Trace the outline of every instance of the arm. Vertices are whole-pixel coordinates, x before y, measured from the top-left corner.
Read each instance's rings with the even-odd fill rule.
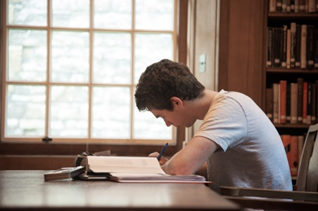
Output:
[[[168,174],[175,175],[186,175],[195,174],[200,168],[208,159],[213,152],[215,152],[218,147],[216,143],[206,138],[202,137],[194,137],[184,148],[177,153],[169,160],[162,166],[163,170]]]

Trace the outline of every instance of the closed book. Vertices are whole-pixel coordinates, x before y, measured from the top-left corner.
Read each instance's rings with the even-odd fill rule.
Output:
[[[273,121],[273,88],[266,88],[266,109],[265,107],[267,117],[272,121]]]
[[[287,13],[291,12],[291,0],[286,0],[286,11]]]
[[[282,49],[282,28],[273,28],[273,35],[274,39],[273,46],[274,62],[273,66],[276,67],[281,67]]]
[[[268,27],[267,32],[267,61],[266,66],[268,67],[272,67],[274,58],[273,53],[273,29],[272,27]]]
[[[273,122],[275,123],[279,123],[279,85],[278,83],[274,83],[273,86]]]
[[[307,102],[308,86],[308,82],[304,82],[303,85],[303,110],[302,115],[303,121],[302,123],[306,124],[307,122]]]
[[[315,29],[313,25],[308,25],[307,28],[307,38],[306,55],[306,68],[309,69],[313,69],[314,67],[314,43]]]
[[[314,36],[314,68],[318,68],[318,29],[315,29]]]
[[[305,69],[306,69],[307,60],[306,56],[307,50],[306,51],[307,43],[307,25],[301,25],[301,40],[300,57],[300,68]]]
[[[315,13],[316,11],[316,4],[317,0],[307,0],[308,6],[308,12],[311,13]]]
[[[306,2],[306,0],[299,0],[299,12],[303,13],[307,10],[305,8]]]
[[[286,123],[286,104],[287,82],[286,80],[281,80],[280,83],[280,89],[279,106],[280,104],[279,111],[279,122],[282,123]]]
[[[312,124],[315,124],[317,121],[317,108],[316,106],[318,98],[317,93],[317,86],[316,84],[312,84],[311,86],[312,94],[312,111],[311,109],[312,114],[311,116]]]
[[[276,0],[276,12],[282,12],[282,0]]]
[[[282,29],[281,40],[282,44],[281,49],[282,47],[281,60],[281,67],[286,68],[287,64],[286,65],[287,55],[287,25],[284,25]]]
[[[291,114],[291,119],[290,123],[292,124],[296,124],[297,122],[297,107],[298,101],[297,103],[298,89],[298,84],[296,83],[292,83],[290,84],[291,90],[290,98],[291,100],[290,106]]]
[[[286,154],[289,165],[290,167],[290,159],[291,161],[290,157],[291,143],[291,135],[284,134],[280,136],[282,137],[281,138]]]
[[[311,122],[312,110],[312,87],[311,83],[307,83],[307,113],[306,124],[310,124],[309,125],[313,122]]]
[[[295,12],[295,1],[294,0],[290,0],[290,12]]]
[[[302,152],[303,150],[304,140],[304,136],[303,135],[299,135],[298,138],[298,157],[300,162],[301,158]]]
[[[290,29],[288,29],[287,32],[287,44],[286,49],[287,47],[286,54],[286,68],[290,69],[291,65],[291,38]]]
[[[299,0],[294,0],[294,12],[297,13],[299,12]]]
[[[289,160],[290,171],[292,176],[297,176],[299,160],[298,149],[298,136],[291,136],[290,145]]]
[[[287,0],[282,0],[282,12],[287,12]]]
[[[296,38],[295,43],[296,41],[295,48],[295,66],[296,68],[300,68],[300,61],[301,55],[300,57],[301,49],[301,26],[300,24],[296,24]]]
[[[298,95],[297,100],[298,98],[297,105],[297,116],[298,114],[297,122],[299,123],[303,123],[303,117],[302,119],[303,111],[303,87],[304,79],[302,78],[297,78],[298,90]]]
[[[290,25],[290,64],[291,68],[294,68],[295,67],[296,57],[296,23],[292,22]]]
[[[286,123],[290,123],[291,121],[291,97],[290,99],[291,88],[290,83],[287,83],[286,88],[286,108],[285,106],[286,110]]]
[[[269,12],[275,12],[276,10],[276,0],[269,0]]]

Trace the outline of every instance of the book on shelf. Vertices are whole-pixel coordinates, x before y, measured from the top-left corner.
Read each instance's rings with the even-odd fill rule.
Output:
[[[267,61],[266,66],[268,67],[272,67],[274,55],[273,57],[273,45],[272,47],[273,40],[272,42],[273,36],[273,28],[269,27],[268,26],[267,33]]]
[[[285,107],[286,111],[286,123],[290,123],[291,121],[291,84],[286,82],[286,109]]]
[[[297,100],[298,90],[298,84],[296,83],[291,83],[290,88],[291,86],[291,92],[290,96],[291,100],[290,106],[291,114],[291,119],[290,123],[292,124],[296,124],[297,122],[297,104],[298,98]]]
[[[300,68],[300,57],[301,41],[301,25],[299,24],[295,24],[296,26],[295,43],[295,66],[296,68]]]
[[[296,57],[296,23],[292,22],[290,25],[290,67],[293,68],[295,67]]]
[[[286,104],[287,86],[287,82],[286,80],[282,80],[280,81],[279,92],[279,123],[286,123]]]
[[[303,100],[303,85],[304,79],[302,78],[297,78],[298,90],[298,95],[297,100],[298,98],[297,107],[297,116],[298,114],[297,121],[298,123],[302,123],[303,121],[303,103],[302,98]]]
[[[288,162],[290,170],[291,175],[293,176],[297,176],[301,153],[302,153],[304,137],[303,136],[284,134],[281,135],[281,139],[284,146]]]
[[[318,68],[318,29],[316,29],[314,33],[314,68]]]
[[[287,29],[287,33],[286,37],[287,35],[286,41],[287,39],[286,43],[287,47],[286,45],[286,68],[289,69],[291,68],[291,30],[289,29]]]
[[[267,117],[272,121],[273,121],[273,88],[267,88],[266,91],[266,107],[265,109]]]
[[[279,123],[279,85],[280,87],[279,83],[274,83],[273,86],[273,122],[275,123]]]
[[[299,160],[298,149],[298,136],[294,136],[294,135],[290,137],[291,141],[290,142],[290,149],[289,160],[289,164],[292,177],[293,176],[297,176]]]
[[[313,123],[317,122],[317,117],[318,119],[317,112],[318,107],[317,103],[318,99],[318,95],[317,92],[318,92],[317,88],[317,84],[313,84],[311,85],[312,87],[312,100],[311,115],[312,113],[311,118],[311,122]]]
[[[281,33],[281,41],[282,39],[281,48],[281,67],[286,68],[287,66],[287,25],[283,25],[283,27]]]
[[[309,69],[313,69],[314,67],[314,41],[315,29],[313,25],[308,25],[307,28],[307,33],[306,50],[306,68]]]
[[[301,26],[301,40],[300,57],[300,68],[302,69],[306,69],[307,61],[306,55],[307,51],[306,49],[307,47],[307,25],[303,24]]]
[[[307,99],[308,91],[308,84],[305,80],[303,83],[303,99],[302,104],[303,104],[302,108],[303,106],[302,118],[303,122],[302,123],[306,124],[307,122],[307,103],[308,97]]]

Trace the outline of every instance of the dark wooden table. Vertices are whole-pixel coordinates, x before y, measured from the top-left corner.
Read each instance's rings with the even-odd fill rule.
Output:
[[[240,210],[239,206],[225,199],[202,184],[167,184],[145,183],[119,183],[104,181],[81,181],[67,180],[51,181],[45,182],[43,174],[47,171],[21,170],[5,170],[0,172],[0,210],[95,210],[144,210],[235,210]]]

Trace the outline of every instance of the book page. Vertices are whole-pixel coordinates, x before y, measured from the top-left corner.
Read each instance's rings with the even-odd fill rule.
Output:
[[[161,174],[165,175],[165,172],[161,168],[158,161],[155,157],[135,157],[115,156],[87,156],[88,161],[89,169],[96,173],[101,173],[105,172],[112,173],[120,173],[141,174]]]

